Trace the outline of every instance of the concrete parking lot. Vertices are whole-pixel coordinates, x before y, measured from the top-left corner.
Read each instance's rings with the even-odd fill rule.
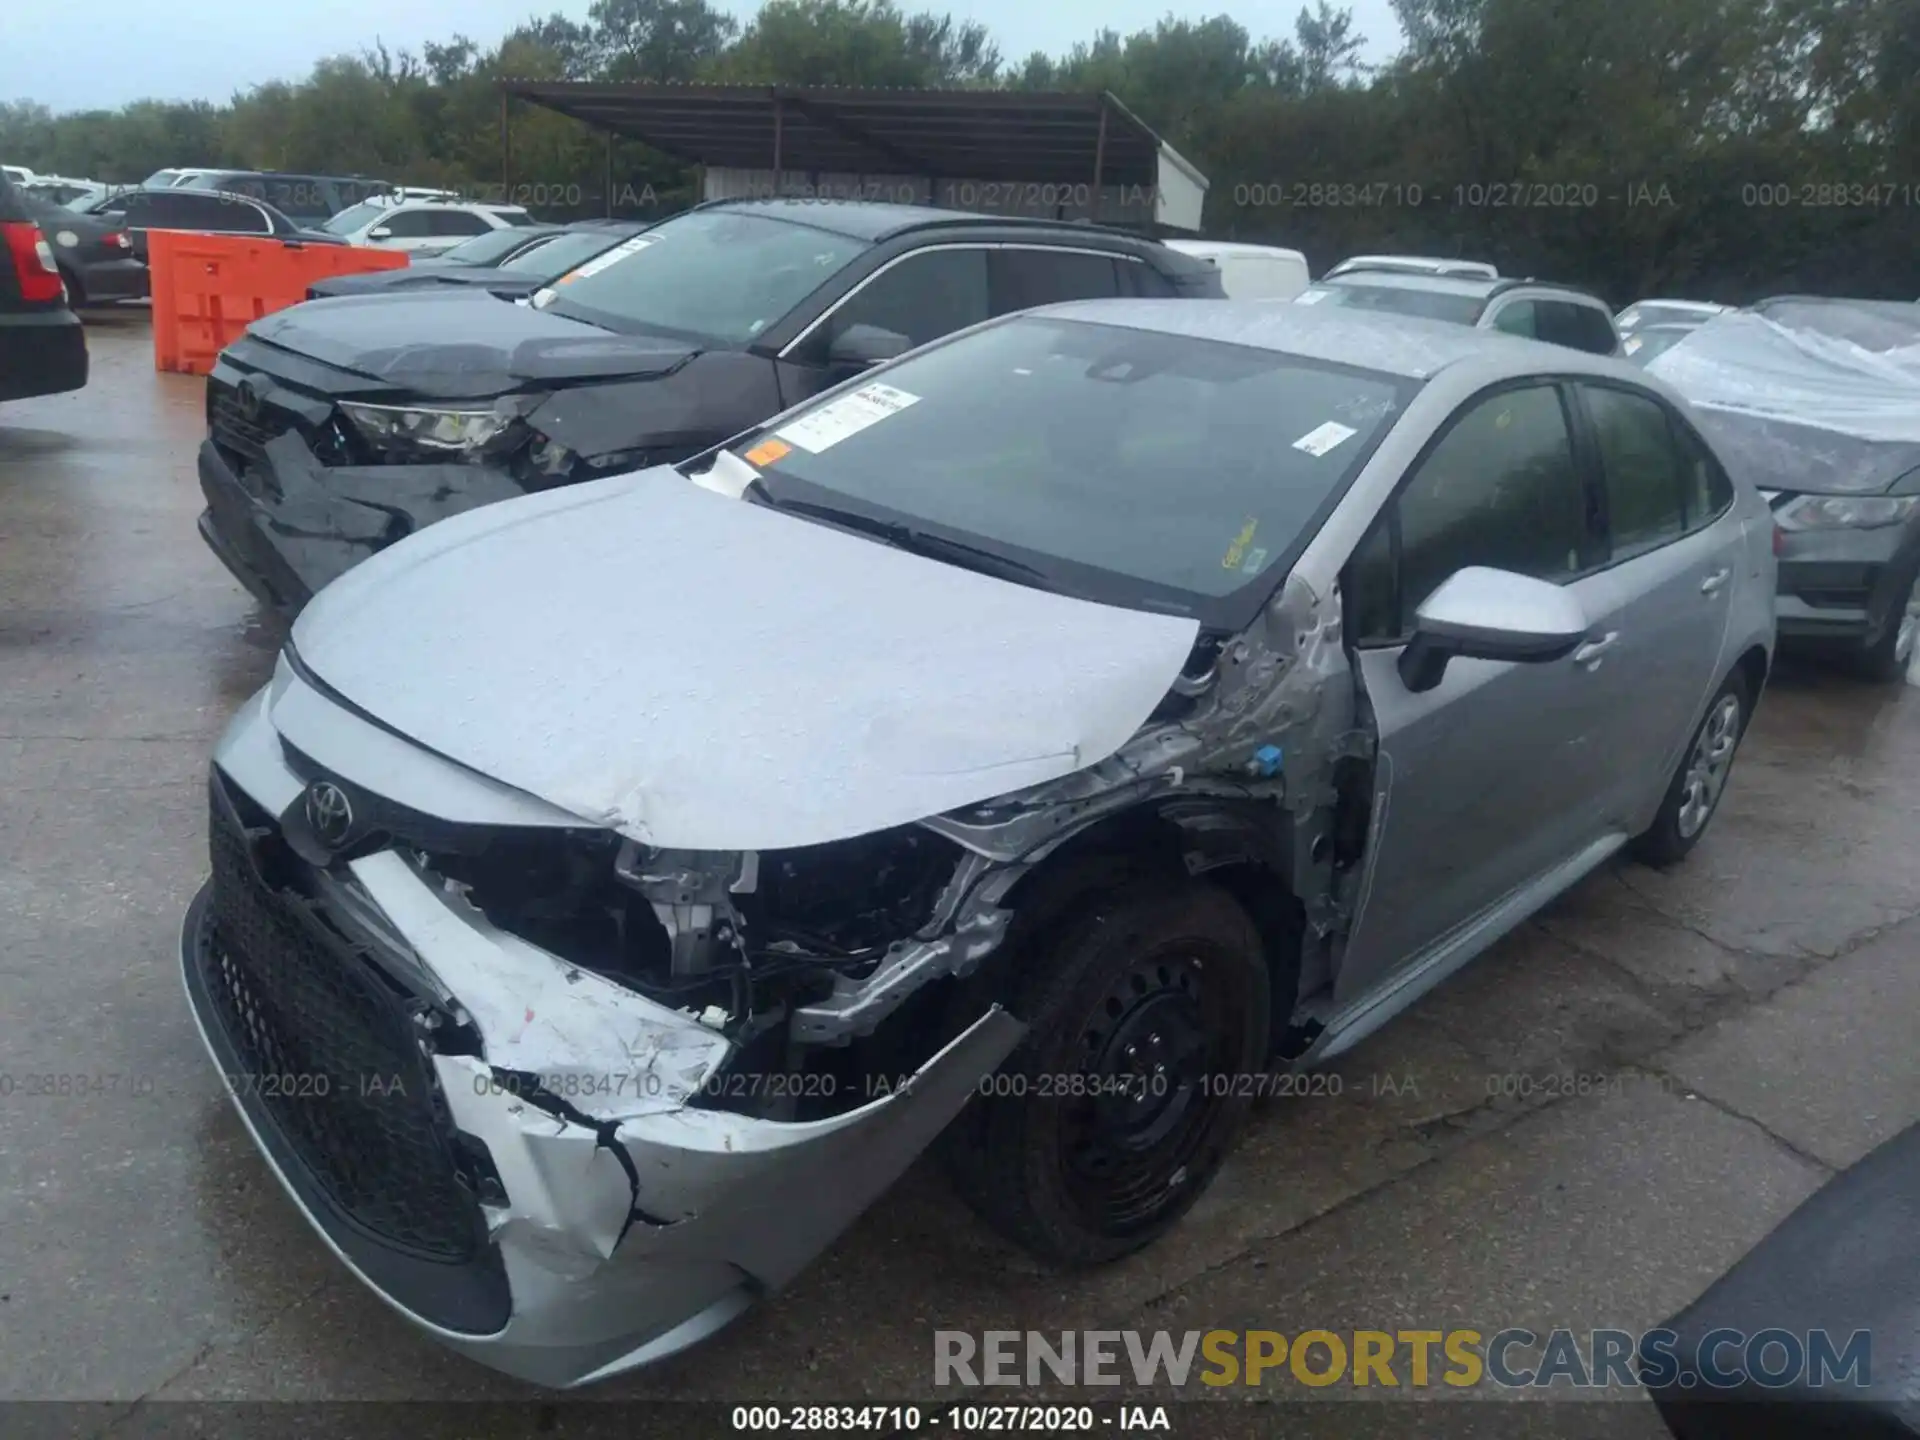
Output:
[[[1168,1240],[1128,1263],[1087,1275],[1046,1274],[973,1221],[930,1164],[912,1173],[792,1288],[692,1355],[596,1392],[596,1398],[706,1397],[740,1403],[931,1397],[934,1329],[1253,1328],[1647,1327],[1688,1301],[1827,1177],[1920,1115],[1920,692],[1783,667],[1762,703],[1713,834],[1677,871],[1612,865],[1340,1063],[1321,1095],[1267,1104],[1216,1189]],[[200,380],[154,374],[146,323],[137,310],[95,317],[92,383],[76,394],[0,407],[0,1077],[0,1358],[0,1399],[87,1400],[95,1433],[133,1433],[175,1399],[541,1399],[421,1338],[346,1274],[296,1216],[243,1133],[193,1032],[177,979],[177,922],[204,869],[205,758],[233,708],[267,677],[280,637],[196,537]],[[1533,1406],[1532,1433],[1662,1435],[1650,1406],[1622,1395],[1613,1407]],[[1388,1434],[1394,1402],[1327,1404],[1320,1434]],[[1516,1433],[1489,1402],[1449,1433]],[[50,1096],[33,1075],[97,1076],[112,1083]],[[357,1433],[422,1433],[416,1423],[368,1418]]]

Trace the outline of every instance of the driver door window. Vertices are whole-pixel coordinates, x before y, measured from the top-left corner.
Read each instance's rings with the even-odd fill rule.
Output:
[[[1566,413],[1557,386],[1543,384],[1507,389],[1468,404],[1385,509],[1350,563],[1347,592],[1354,600],[1357,644],[1396,644],[1408,637],[1418,606],[1455,571],[1470,566],[1490,566],[1565,584],[1601,562],[1586,489],[1576,463]]]
[[[825,366],[834,341],[854,325],[868,325],[903,335],[915,347],[989,318],[987,252],[979,249],[938,249],[910,255],[873,277],[865,286],[851,295],[808,339],[799,358],[812,365]]]
[[[430,212],[413,210],[396,212],[381,218],[372,228],[378,230],[384,228],[389,232],[386,238],[399,239],[422,238],[434,233],[432,227],[433,217]]]

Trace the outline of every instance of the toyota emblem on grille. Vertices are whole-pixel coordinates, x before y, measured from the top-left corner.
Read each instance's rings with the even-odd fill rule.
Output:
[[[330,848],[337,848],[347,839],[353,824],[353,812],[347,796],[339,787],[329,782],[321,781],[310,786],[305,797],[305,817],[316,838]]]
[[[238,403],[243,416],[249,420],[257,419],[263,404],[258,386],[250,379],[240,381],[238,388]]]

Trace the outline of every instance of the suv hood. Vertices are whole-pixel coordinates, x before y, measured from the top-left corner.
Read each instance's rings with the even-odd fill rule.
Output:
[[[248,335],[335,367],[439,399],[495,395],[532,383],[585,379],[646,378],[675,369],[697,353],[697,347],[662,337],[620,335],[459,286],[313,300],[263,317],[249,326]]]
[[[291,639],[306,669],[343,699],[429,750],[643,843],[673,849],[758,850],[815,844],[902,824],[1065,775],[1108,757],[1144,723],[1179,673],[1198,634],[1195,620],[1097,605],[981,575],[701,488],[665,466],[484,507],[432,526],[355,567],[306,606]]]

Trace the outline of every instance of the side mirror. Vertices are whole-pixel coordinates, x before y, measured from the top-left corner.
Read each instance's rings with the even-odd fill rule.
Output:
[[[862,370],[895,358],[912,347],[907,336],[873,325],[855,324],[839,334],[830,347],[828,361],[830,367],[837,369]]]
[[[392,233],[390,228],[385,226],[378,226],[368,232],[368,239],[373,240],[379,240],[391,238]]]
[[[1410,692],[1429,691],[1440,683],[1450,660],[1455,656],[1518,663],[1541,663],[1565,657],[1579,645],[1591,625],[1577,598],[1568,590],[1550,582],[1488,567],[1467,567],[1453,574],[1420,605],[1415,616],[1413,636],[1399,657],[1398,671]]]

